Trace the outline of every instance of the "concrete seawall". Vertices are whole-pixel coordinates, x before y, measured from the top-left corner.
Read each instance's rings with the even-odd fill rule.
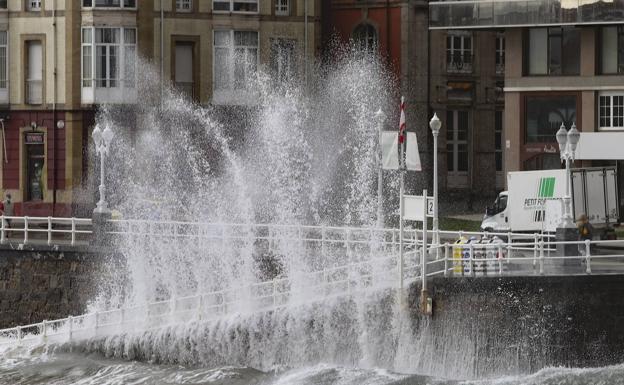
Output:
[[[434,303],[434,314],[432,319],[420,316],[417,308],[420,285],[410,286],[409,301],[412,306],[414,328],[419,329],[421,338],[432,349],[431,354],[443,357],[452,346],[459,346],[474,358],[470,368],[463,368],[477,376],[483,374],[519,372],[532,372],[548,366],[596,367],[624,362],[624,276],[529,277],[435,279],[430,282],[430,290]]]
[[[99,282],[102,278],[104,262],[110,260],[106,255],[74,248],[70,250],[44,248],[25,250],[19,250],[3,247],[0,251],[0,328],[4,328],[66,317],[83,313],[89,300],[93,299]]]

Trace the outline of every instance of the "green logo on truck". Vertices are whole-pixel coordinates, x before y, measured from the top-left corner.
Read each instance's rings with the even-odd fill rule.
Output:
[[[553,198],[554,195],[555,177],[544,177],[540,179],[540,181],[538,193],[538,198]]]

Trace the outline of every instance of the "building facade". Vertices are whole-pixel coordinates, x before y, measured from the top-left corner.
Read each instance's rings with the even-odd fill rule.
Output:
[[[90,136],[98,107],[102,105],[131,106],[137,102],[137,57],[154,62],[161,87],[174,86],[200,104],[251,104],[250,80],[259,67],[277,78],[306,77],[308,64],[320,49],[320,3],[313,0],[201,0],[0,0],[0,125],[2,131],[0,192],[12,195],[15,215],[44,216],[69,216],[93,207],[93,199],[85,185],[89,166]]]
[[[430,28],[433,32],[442,31],[449,34],[460,33],[504,33],[506,63],[504,71],[504,103],[503,134],[501,140],[505,171],[549,169],[562,167],[555,135],[563,123],[568,130],[574,123],[581,133],[607,134],[624,130],[624,87],[624,68],[621,64],[624,57],[624,40],[622,33],[624,25],[624,1],[585,1],[581,2],[545,1],[518,2],[496,1],[479,3],[456,1],[452,2],[430,1]],[[622,162],[605,153],[603,159],[594,157],[590,160],[577,161],[575,166],[594,166],[617,165],[619,169],[620,193],[622,195]]]
[[[466,203],[480,196],[491,196],[502,187],[502,129],[504,97],[502,91],[504,84],[504,35],[496,31],[461,31],[429,30],[429,1],[379,1],[325,0],[323,8],[324,33],[326,41],[338,36],[342,42],[352,41],[361,46],[373,46],[387,61],[400,80],[401,94],[406,97],[407,128],[417,133],[424,172],[407,176],[409,181],[418,180],[414,187],[417,191],[432,184],[433,139],[429,127],[429,121],[435,112],[443,123],[439,138],[439,188],[446,195],[452,193]],[[389,118],[389,129],[394,129],[399,122]]]

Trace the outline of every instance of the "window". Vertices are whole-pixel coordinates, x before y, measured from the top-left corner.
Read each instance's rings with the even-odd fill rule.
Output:
[[[194,46],[192,42],[175,42],[175,86],[183,94],[192,99],[194,98],[194,72],[193,63],[194,53],[193,55]]]
[[[447,72],[465,72],[469,73],[472,72],[472,35],[468,32],[450,32],[447,36]]]
[[[192,9],[192,0],[176,0],[176,11],[181,12],[190,12]]]
[[[496,47],[495,56],[496,66],[496,74],[504,74],[505,68],[505,38],[503,33],[496,34],[496,42],[495,40]]]
[[[246,89],[257,71],[258,53],[258,33],[254,31],[214,31],[214,89],[219,90]]]
[[[114,88],[118,87],[133,88],[135,84],[136,46],[136,30],[132,28],[83,28],[82,43],[82,81],[83,87],[92,87],[94,82],[97,88]]]
[[[106,8],[136,8],[136,0],[82,0],[83,7]]]
[[[275,0],[275,15],[282,16],[289,16],[290,12],[289,7],[289,0]]]
[[[527,96],[525,100],[526,102],[526,130],[525,143],[549,143],[556,142],[555,135],[563,122],[568,130],[576,120],[576,96],[564,95],[558,95],[556,96]]]
[[[295,54],[296,40],[292,39],[279,38],[271,39],[271,68],[274,79],[277,82],[284,83],[290,81],[295,77],[296,71],[296,58]]]
[[[528,74],[533,75],[578,75],[580,72],[580,33],[578,28],[570,27],[555,27],[551,28],[534,28],[529,30],[529,38],[528,51],[526,55],[528,58]]]
[[[0,31],[0,90],[6,90],[8,87],[8,46],[7,31]]]
[[[0,9],[7,9],[7,0],[0,0]]]
[[[447,111],[446,144],[447,142],[447,170],[450,174],[455,173],[468,172],[468,146],[469,124],[469,111]]]
[[[372,25],[366,23],[362,23],[356,27],[353,33],[353,39],[357,47],[363,51],[372,52],[376,50],[378,43],[377,33],[375,29]]]
[[[599,96],[599,128],[602,130],[620,130],[624,129],[624,93],[601,93]]]
[[[27,10],[32,11],[40,11],[41,9],[41,0],[27,0]]]
[[[503,172],[503,111],[498,109],[495,113],[495,124],[494,128],[495,132],[495,156],[496,172]]]
[[[43,95],[43,64],[42,45],[41,41],[27,41],[27,76],[25,88],[26,90],[26,103],[31,104],[41,104]]]
[[[258,0],[213,0],[213,12],[228,12],[251,13],[258,13]]]
[[[600,69],[602,74],[619,74],[624,73],[624,28],[621,26],[611,26],[607,27],[603,27],[601,31],[601,44]]]

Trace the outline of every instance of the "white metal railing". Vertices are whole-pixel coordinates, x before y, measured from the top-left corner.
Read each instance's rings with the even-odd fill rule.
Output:
[[[399,288],[401,282],[409,284],[423,279],[423,269],[426,277],[473,277],[541,275],[624,274],[624,240],[559,242],[544,234],[482,233],[445,231],[427,231],[427,239],[443,239],[443,243],[427,246],[427,252],[423,251],[422,231],[405,230],[404,251],[400,253],[398,230],[348,227],[253,224],[231,224],[167,221],[111,220],[110,234],[125,237],[131,241],[170,238],[216,240],[228,244],[262,240],[267,248],[278,247],[285,242],[295,242],[296,247],[306,246],[304,250],[317,253],[328,261],[340,260],[344,263],[335,266],[329,263],[321,270],[302,273],[291,273],[291,276],[184,297],[175,298],[118,309],[109,310],[0,330],[0,344],[44,343],[77,339],[135,330],[146,330],[176,323],[215,318],[236,312],[257,312],[314,301],[333,296],[350,295],[372,289]],[[46,226],[35,231],[51,237],[55,220],[70,221],[73,234],[78,233],[77,222],[90,223],[88,219],[82,220],[67,218],[36,218]],[[23,233],[25,240],[29,242],[34,217],[2,217],[2,219],[24,219]],[[579,251],[562,257],[554,251],[562,245]],[[19,229],[9,229],[3,223],[0,234]],[[336,254],[347,257],[336,259]],[[460,238],[460,242],[448,242]],[[85,234],[91,231],[81,230]]]
[[[92,222],[90,218],[35,217],[23,216],[0,216],[0,244],[13,243],[43,245],[64,245],[75,246],[79,244],[88,244],[90,236],[92,233]]]
[[[191,296],[168,299],[147,304],[91,313],[0,330],[0,345],[16,345],[35,343],[52,343],[70,341],[138,330],[144,331],[190,320],[201,321],[217,318],[233,312],[257,312],[280,308],[290,305],[317,301],[331,296],[351,295],[372,289],[392,288],[396,281],[397,261],[395,256],[388,256],[375,259],[303,274],[292,278],[278,278],[268,281]]]

